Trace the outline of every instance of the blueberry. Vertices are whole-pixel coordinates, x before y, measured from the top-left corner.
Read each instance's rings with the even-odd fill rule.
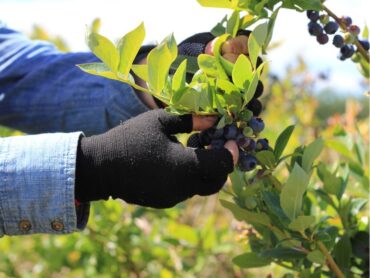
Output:
[[[369,51],[370,47],[369,41],[367,40],[359,40],[359,42],[366,51]]]
[[[224,131],[223,135],[226,140],[235,140],[239,133],[239,131],[236,125],[228,125],[224,127]]]
[[[340,21],[345,25],[348,27],[352,24],[352,20],[351,17],[347,16],[344,16],[340,18]]]
[[[361,31],[359,27],[356,25],[353,25],[349,26],[349,32],[356,35],[359,35]]]
[[[335,35],[333,39],[333,45],[338,48],[342,47],[344,43],[344,40],[342,36],[340,35]]]
[[[325,32],[328,34],[335,34],[337,31],[339,27],[339,26],[336,22],[332,21],[329,21],[324,27]]]
[[[189,137],[187,141],[187,145],[188,147],[197,148],[202,148],[205,146],[203,145],[202,144],[202,143],[200,139],[200,135],[199,133],[195,133],[193,134]]]
[[[220,149],[224,148],[225,140],[223,139],[213,139],[211,143],[212,150],[213,149]]]
[[[315,22],[313,22],[311,21],[308,25],[308,30],[310,34],[310,35],[314,36],[318,36],[319,35],[323,32],[323,28],[322,27],[319,23]]]
[[[249,144],[248,140],[250,139],[244,136],[244,135],[240,133],[241,134],[238,134],[235,140],[238,146],[243,148],[244,146]]]
[[[322,43],[322,45],[327,43],[329,40],[329,38],[327,34],[323,33],[322,33],[317,36],[317,40],[321,45]]]
[[[254,151],[256,147],[256,143],[253,139],[249,138],[248,137],[249,141],[248,139],[249,144],[245,146],[244,147],[245,150],[249,152],[253,152]]]
[[[319,12],[317,11],[311,10],[307,10],[307,12],[306,13],[308,18],[312,21],[317,21],[320,17]]]
[[[264,86],[262,82],[259,79],[257,86],[254,96],[254,98],[259,98],[262,94],[264,90]]]
[[[256,150],[260,151],[263,150],[268,150],[269,148],[269,141],[265,138],[261,138],[263,139],[258,139],[256,145]]]
[[[351,45],[346,45],[342,46],[340,50],[341,56],[342,57],[345,59],[352,57],[353,53],[354,55],[355,50],[353,46]]]
[[[223,128],[219,129],[216,129],[211,138],[214,139],[222,139],[223,137],[224,132]]]
[[[252,98],[252,99],[247,105],[247,110],[248,108],[251,112],[252,111],[254,116],[259,116],[262,111],[262,106],[261,102],[257,99],[256,98]]]
[[[262,119],[260,118],[253,118],[249,121],[248,125],[252,128],[254,133],[258,134],[259,133],[264,129],[265,125]]]
[[[257,159],[253,156],[252,155],[241,152],[240,155],[238,164],[241,171],[250,171],[256,168],[256,167],[258,163]]]

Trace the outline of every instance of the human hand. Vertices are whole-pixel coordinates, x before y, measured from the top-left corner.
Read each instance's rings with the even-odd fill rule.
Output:
[[[178,116],[171,115],[162,110],[152,110],[129,120],[117,127],[101,135],[81,138],[78,150],[76,173],[76,198],[80,201],[89,201],[112,198],[120,198],[130,203],[157,208],[168,208],[197,194],[204,196],[213,194],[219,191],[225,183],[228,174],[233,171],[233,164],[237,161],[238,150],[235,142],[231,141],[223,149],[211,150],[187,148],[177,141],[175,134],[207,129],[214,125],[218,118],[213,117],[194,117],[190,115]]]

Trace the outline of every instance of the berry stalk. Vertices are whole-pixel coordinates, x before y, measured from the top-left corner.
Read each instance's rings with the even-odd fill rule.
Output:
[[[339,17],[335,14],[322,3],[321,5],[322,5],[323,10],[325,10],[329,16],[331,16],[338,24],[343,30],[347,30],[347,26],[341,21]],[[363,47],[360,43],[357,38],[355,38],[354,43],[356,46],[360,54],[365,58],[368,63],[370,63],[370,58],[368,53]]]

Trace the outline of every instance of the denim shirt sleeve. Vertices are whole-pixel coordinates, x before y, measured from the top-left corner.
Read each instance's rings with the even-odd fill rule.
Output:
[[[5,234],[12,235],[43,233],[65,234],[81,230],[86,226],[89,210],[89,203],[83,204],[76,210],[74,198],[74,187],[77,145],[81,132],[73,133],[55,133],[14,137],[0,138],[0,237]]]
[[[0,124],[20,130],[29,134],[33,134],[49,132],[67,132],[82,131],[87,135],[102,133],[124,121],[148,110],[147,106],[141,102],[132,87],[124,83],[88,74],[81,71],[75,64],[94,62],[99,61],[91,52],[61,53],[51,43],[32,40],[0,23]]]

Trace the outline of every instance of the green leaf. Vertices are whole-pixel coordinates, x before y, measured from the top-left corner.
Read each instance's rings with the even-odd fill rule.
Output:
[[[325,143],[326,146],[336,151],[340,154],[348,158],[352,159],[353,155],[353,154],[346,145],[346,144],[338,140],[333,139],[331,140],[326,140]]]
[[[247,223],[254,224],[260,224],[266,226],[270,226],[271,224],[270,219],[267,214],[263,213],[255,213],[241,208],[235,204],[225,200],[220,200],[221,203],[224,207],[229,209],[233,214],[236,219],[240,221],[246,221]]]
[[[175,91],[179,90],[185,87],[186,81],[186,72],[187,60],[183,60],[179,67],[177,69],[172,79],[172,90]]]
[[[216,59],[216,57],[206,54],[200,54],[198,57],[198,64],[201,70],[202,70],[208,75],[212,77],[217,77],[223,79],[228,79],[227,75],[221,66]]]
[[[148,78],[149,88],[158,94],[162,91],[165,85],[168,76],[169,70],[171,65],[174,60],[167,43],[162,43],[150,51],[147,58],[148,68]]]
[[[280,10],[280,7],[279,7],[272,13],[268,22],[268,25],[266,38],[264,43],[263,44],[262,50],[265,55],[266,53],[266,51],[271,41],[273,33],[276,20],[278,14]]]
[[[256,64],[258,56],[261,51],[261,46],[259,45],[257,40],[254,34],[253,33],[249,36],[248,41],[248,45],[249,57],[252,64],[253,68],[256,68]]]
[[[116,72],[119,64],[119,54],[115,46],[110,40],[103,36],[99,34],[92,32],[88,32],[86,39],[88,45],[91,51],[103,62],[104,62],[111,71]]]
[[[309,178],[305,171],[297,164],[295,164],[293,169],[288,179],[281,192],[280,197],[280,203],[283,210],[288,217],[293,220],[300,214],[302,206],[302,200],[304,192],[305,192],[309,182]]]
[[[200,5],[204,7],[224,8],[226,8],[233,9],[234,7],[233,2],[228,0],[197,0]]]
[[[226,28],[226,32],[232,36],[233,37],[235,37],[239,28],[240,17],[239,12],[234,10],[234,11],[227,22]]]
[[[305,173],[309,173],[311,172],[311,168],[314,161],[320,154],[322,151],[324,146],[324,142],[322,138],[318,138],[306,147],[303,153],[302,162],[302,168],[307,172]]]
[[[253,71],[251,63],[249,59],[244,54],[240,54],[233,68],[232,75],[232,79],[234,84],[238,87],[243,90],[247,88],[253,77]]]
[[[289,229],[293,230],[294,231],[302,232],[313,225],[315,222],[315,217],[313,216],[298,216],[297,218],[292,221],[289,225]]]
[[[321,264],[325,264],[326,259],[324,255],[320,250],[316,250],[309,252],[307,255],[307,259],[312,262],[315,263]]]
[[[111,79],[116,80],[122,81],[122,80],[118,78],[116,74],[109,69],[106,64],[102,63],[87,63],[85,64],[78,64],[77,66],[82,70],[85,72],[95,75]]]
[[[235,114],[238,113],[241,108],[242,102],[242,98],[238,88],[231,82],[224,79],[218,79],[216,85],[218,89],[222,91],[223,99],[224,97],[226,107]]]
[[[148,65],[146,64],[133,64],[131,68],[135,75],[137,76],[146,82],[148,82],[149,79],[148,74]]]
[[[341,237],[339,241],[335,244],[333,252],[333,256],[340,269],[345,273],[349,271],[351,263],[350,264],[352,253],[352,247],[351,242],[349,236],[346,234]]]
[[[192,88],[185,88],[184,90],[180,90],[174,94],[173,103],[174,106],[186,110],[190,112],[197,112],[199,107],[199,104],[200,96],[199,92]]]
[[[363,29],[362,35],[363,39],[369,39],[369,30],[367,25],[365,24],[364,28]]]
[[[336,177],[335,173],[333,173],[329,172],[329,171],[324,163],[320,163],[317,168],[318,174],[324,185],[324,189],[327,193],[335,195],[339,200],[343,194],[343,190],[342,186],[343,182],[342,178],[338,177]]]
[[[310,1],[304,0],[284,0],[282,6],[283,8],[294,9],[301,12],[305,10],[312,10],[321,11],[322,7],[321,6],[321,1],[319,0],[308,0]]]
[[[277,247],[279,248],[276,248],[265,250],[261,253],[261,256],[266,257],[273,259],[286,260],[294,260],[301,259],[305,258],[306,254],[296,249],[281,247]]]
[[[280,221],[283,225],[288,225],[290,222],[289,218],[287,217],[281,207],[280,202],[279,196],[277,193],[269,191],[263,191],[262,194],[262,198],[270,212],[271,213],[278,217]]]
[[[242,268],[250,268],[261,267],[269,265],[271,262],[271,260],[265,257],[260,256],[256,253],[250,252],[252,253],[245,253],[241,255],[234,257],[232,261],[235,264]]]
[[[256,70],[253,74],[252,80],[251,81],[247,89],[245,89],[244,96],[244,100],[243,107],[248,104],[253,97],[255,93],[258,83],[259,78],[259,74]]]
[[[275,158],[274,153],[268,150],[262,150],[264,151],[257,152],[255,156],[256,156],[257,160],[263,165],[270,169],[274,169],[276,166],[276,162]]]
[[[284,129],[284,130],[279,136],[276,141],[274,149],[274,154],[276,159],[278,160],[281,156],[284,150],[287,145],[290,138],[294,130],[295,126],[293,125],[291,125]]]
[[[220,36],[224,34],[225,34],[226,30],[226,29],[224,25],[227,21],[227,16],[224,16],[224,18],[214,26],[211,30],[212,35],[214,35],[216,37]]]
[[[234,169],[234,170],[229,176],[233,189],[236,195],[240,195],[242,193],[243,189],[244,186],[246,185],[244,181],[242,176],[242,172],[241,172],[236,169]]]
[[[118,48],[120,59],[118,70],[124,77],[128,76],[132,65],[135,58],[140,49],[142,44],[145,37],[145,28],[143,22],[139,26],[125,35],[119,40],[117,48]]]

